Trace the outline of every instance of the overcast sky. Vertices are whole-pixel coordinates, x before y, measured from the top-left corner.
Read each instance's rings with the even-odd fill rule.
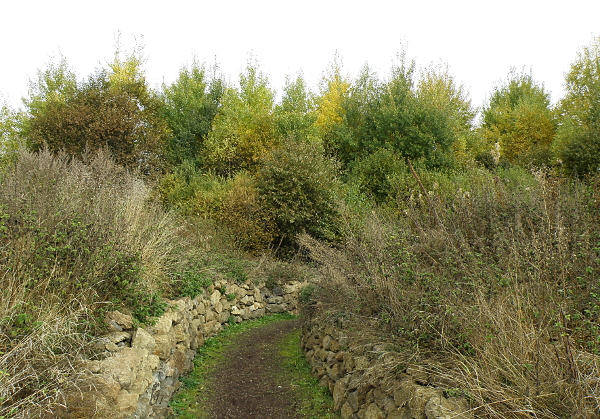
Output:
[[[181,66],[191,61],[194,54],[202,61],[212,64],[216,60],[225,74],[236,80],[251,51],[260,62],[275,89],[281,90],[286,74],[293,75],[302,70],[307,81],[314,86],[337,52],[342,56],[345,72],[353,78],[366,61],[384,76],[402,45],[406,45],[408,57],[416,60],[418,67],[441,61],[447,63],[452,74],[468,88],[475,106],[480,106],[498,81],[505,79],[511,68],[526,69],[551,92],[553,101],[561,98],[564,74],[582,46],[589,44],[594,36],[600,35],[600,0],[509,0],[497,1],[473,0],[353,1],[305,0],[300,2],[261,0],[164,1],[112,0],[93,1],[71,0],[5,0],[0,9],[0,37],[2,44],[2,58],[0,68],[0,93],[14,106],[20,105],[20,98],[27,93],[28,79],[35,78],[37,69],[43,69],[53,55],[63,54],[82,79],[113,56],[116,34],[120,32],[123,44],[130,48],[137,39],[145,45],[147,78],[153,86],[174,81]]]

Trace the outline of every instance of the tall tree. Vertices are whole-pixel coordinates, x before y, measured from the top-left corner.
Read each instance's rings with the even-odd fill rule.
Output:
[[[206,143],[208,165],[219,173],[231,175],[240,170],[254,170],[260,160],[268,154],[277,145],[276,124],[274,113],[274,93],[270,87],[268,77],[260,71],[258,63],[251,59],[246,68],[240,75],[239,84],[239,90],[230,87],[225,90],[220,108],[213,122],[213,128],[208,137]]]
[[[275,108],[275,114],[277,121],[277,128],[278,136],[283,140],[294,138],[297,139],[305,139],[309,141],[314,141],[316,136],[316,131],[314,127],[316,116],[314,101],[304,79],[300,73],[294,80],[290,77],[286,77],[286,81],[283,89],[282,100]]]
[[[556,130],[556,124],[550,104],[550,97],[542,85],[535,82],[530,74],[518,73],[514,70],[509,73],[507,81],[498,85],[492,94],[488,104],[483,109],[482,135],[491,144],[498,144],[501,158],[513,163],[525,164],[530,163],[543,164],[548,162],[549,152],[549,147],[554,138]]]
[[[460,161],[465,162],[471,160],[473,156],[479,152],[481,148],[473,131],[473,123],[476,113],[471,104],[468,92],[464,86],[456,81],[455,77],[451,74],[447,65],[437,64],[429,67],[421,71],[417,87],[417,96],[421,104],[428,109],[436,110],[444,120],[455,139],[452,148],[453,157]]]
[[[23,113],[13,109],[6,103],[0,100],[0,168],[6,167],[7,164],[13,161],[16,157],[16,153],[21,143],[20,141],[19,128],[22,124]]]
[[[65,59],[58,66],[51,64],[47,70],[39,73],[37,82],[31,83],[30,98],[25,100],[27,112],[23,133],[31,150],[38,150],[45,146],[54,151],[64,151],[71,155],[80,155],[85,152],[107,147],[112,152],[119,163],[142,170],[146,175],[156,176],[163,166],[163,148],[168,128],[160,117],[160,103],[146,81],[142,67],[143,59],[140,48],[124,56],[118,48],[113,61],[108,64],[108,68],[98,70],[84,81],[77,83],[74,74],[68,70]]]
[[[318,135],[322,141],[327,154],[331,156],[337,156],[340,131],[343,127],[345,118],[345,111],[343,107],[343,103],[347,95],[350,83],[342,73],[342,65],[340,57],[336,54],[330,67],[326,72],[321,81],[320,92],[316,99],[316,103],[317,109],[316,114],[315,127]]]
[[[591,43],[578,52],[578,57],[571,65],[570,71],[566,75],[566,93],[558,108],[560,121],[556,140],[553,144],[553,151],[556,157],[561,160],[568,172],[575,173],[581,175],[599,170],[600,166],[600,37],[596,37]]]
[[[176,81],[169,86],[163,86],[163,91],[161,97],[163,104],[162,116],[166,120],[171,132],[168,142],[167,152],[169,160],[172,165],[179,165],[186,160],[194,162],[199,166],[203,160],[202,151],[203,145],[211,129],[212,123],[217,113],[225,87],[223,77],[217,74],[217,66],[213,68],[212,76],[208,75],[206,67],[194,60],[188,68],[182,68]]]

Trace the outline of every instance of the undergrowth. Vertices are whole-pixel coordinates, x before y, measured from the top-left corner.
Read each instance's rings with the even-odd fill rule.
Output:
[[[0,186],[0,417],[37,417],[53,411],[53,407],[62,404],[64,392],[77,391],[78,379],[77,356],[84,353],[92,336],[105,330],[104,312],[116,309],[132,314],[138,323],[151,322],[153,318],[162,314],[167,306],[163,296],[179,293],[170,278],[171,272],[183,272],[194,252],[190,233],[186,233],[175,215],[164,211],[150,200],[151,190],[143,181],[114,163],[111,157],[103,152],[88,156],[82,161],[44,151],[37,153],[21,151],[15,164],[4,173]]]
[[[304,235],[301,241],[315,263],[321,267],[325,279],[319,285],[319,300],[330,312],[349,313],[375,320],[379,331],[407,354],[406,362],[422,364],[471,396],[476,417],[511,418],[599,417],[600,413],[600,289],[600,231],[598,227],[599,180],[593,179],[583,182],[556,177],[549,173],[511,168],[493,173],[483,169],[460,175],[425,174],[422,178],[428,197],[415,191],[373,211],[359,221],[348,219],[343,245],[333,247]]]

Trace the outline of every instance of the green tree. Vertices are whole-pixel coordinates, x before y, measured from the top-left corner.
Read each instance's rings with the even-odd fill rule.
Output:
[[[444,120],[455,139],[451,149],[453,158],[464,163],[471,161],[472,157],[481,151],[481,147],[473,130],[473,123],[476,113],[472,106],[468,93],[463,85],[458,83],[455,78],[450,72],[447,65],[437,64],[429,67],[421,72],[417,86],[417,97],[423,107],[440,113],[440,117]]]
[[[313,98],[302,75],[298,75],[295,79],[288,77],[286,79],[281,102],[275,106],[275,115],[277,122],[277,130],[279,138],[283,140],[290,138],[305,138],[309,140],[315,140],[317,134],[314,127],[316,115]]]
[[[14,110],[6,103],[0,100],[0,167],[4,168],[8,164],[16,159],[16,154],[21,144],[19,131],[22,124],[22,120],[23,116],[21,112]]]
[[[578,53],[578,57],[571,65],[570,71],[566,75],[566,93],[558,107],[560,123],[555,141],[552,146],[554,155],[561,160],[567,171],[581,175],[600,170],[600,37],[596,37],[590,45],[586,46]]]
[[[176,81],[169,86],[163,86],[163,91],[161,97],[163,104],[162,116],[166,121],[170,129],[171,134],[168,141],[167,149],[169,161],[173,165],[178,165],[187,160],[194,161],[201,166],[203,145],[211,129],[212,123],[217,113],[225,87],[223,78],[217,74],[217,69],[215,65],[212,77],[208,76],[206,68],[195,61],[187,68],[182,68]]]
[[[367,149],[375,149],[386,147],[396,151],[405,158],[410,160],[423,158],[432,165],[436,165],[440,155],[448,152],[455,141],[456,137],[449,115],[425,95],[419,96],[414,84],[415,62],[406,60],[403,52],[392,69],[390,80],[383,86],[378,109],[374,112],[375,124],[374,140],[368,145]]]
[[[29,147],[35,151],[47,146],[53,152],[64,151],[74,156],[106,147],[111,151],[119,163],[134,168],[140,168],[147,176],[156,176],[163,166],[163,151],[167,128],[160,116],[160,102],[155,94],[148,86],[141,66],[143,62],[140,49],[122,58],[119,49],[113,61],[108,65],[108,69],[101,69],[81,83],[77,83],[74,74],[69,71],[64,59],[58,66],[51,64],[47,70],[39,73],[37,82],[31,83],[30,98],[25,100],[27,115],[24,125],[23,134]]]
[[[232,175],[241,170],[254,170],[261,159],[268,155],[277,144],[276,121],[274,114],[274,94],[269,85],[268,77],[260,71],[258,64],[254,61],[250,60],[244,72],[240,73],[239,90],[230,87],[225,89],[222,100],[221,106],[213,122],[213,128],[206,141],[207,162],[209,167],[222,174]]]
[[[523,164],[531,163],[544,164],[548,162],[550,144],[554,138],[556,130],[556,124],[550,104],[550,98],[543,86],[535,82],[530,74],[518,73],[513,70],[509,75],[507,81],[498,85],[483,110],[482,135],[490,145],[499,144],[500,157],[512,163]]]
[[[314,237],[330,240],[334,239],[337,233],[337,223],[339,219],[337,194],[340,189],[336,176],[337,167],[333,160],[324,157],[320,144],[292,140],[277,149],[263,161],[256,177],[256,184],[262,204],[266,211],[272,215],[281,239],[285,245],[291,246],[295,244],[296,236],[304,231]]]

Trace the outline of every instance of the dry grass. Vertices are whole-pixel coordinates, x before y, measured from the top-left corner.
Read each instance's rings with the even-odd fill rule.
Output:
[[[150,201],[150,188],[142,181],[115,164],[108,154],[102,152],[87,158],[84,162],[53,155],[49,152],[31,153],[22,151],[15,166],[6,173],[0,186],[0,418],[44,417],[63,403],[63,395],[77,386],[77,358],[85,349],[90,335],[103,327],[102,312],[115,308],[131,312],[142,320],[152,314],[152,304],[158,303],[161,295],[171,292],[169,274],[189,263],[188,239],[183,235],[177,219]]]
[[[398,206],[403,212],[374,211],[356,228],[348,228],[344,245],[335,249],[304,236],[301,241],[324,272],[322,302],[330,309],[376,319],[388,338],[410,355],[406,361],[419,363],[446,377],[470,398],[477,417],[518,418],[598,417],[600,410],[599,374],[600,354],[600,232],[598,225],[597,182],[576,183],[540,172],[531,175],[513,171],[494,175],[481,171],[469,181],[455,180],[456,186],[431,195],[429,201],[416,197]],[[436,217],[432,217],[428,205],[435,205]]]

